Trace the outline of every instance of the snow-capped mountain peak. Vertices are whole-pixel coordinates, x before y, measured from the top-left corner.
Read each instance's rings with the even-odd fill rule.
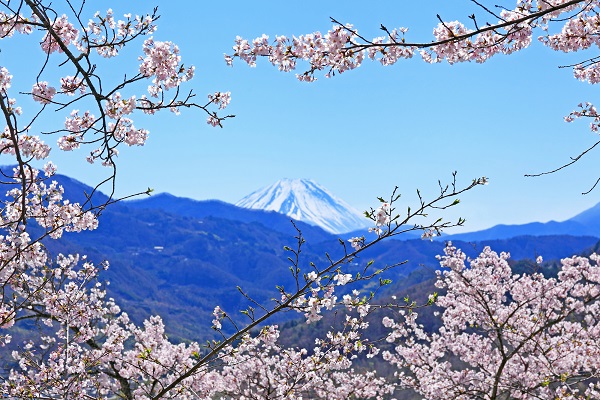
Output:
[[[253,209],[272,210],[287,215],[292,218],[318,226],[332,233],[344,233],[359,229],[369,225],[366,218],[342,200],[336,197],[318,183],[308,179],[283,179],[270,186],[263,188],[252,193],[237,202],[236,206]]]

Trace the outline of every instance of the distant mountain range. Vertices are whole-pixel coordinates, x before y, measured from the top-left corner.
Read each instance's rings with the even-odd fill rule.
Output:
[[[171,338],[205,340],[215,333],[210,329],[211,313],[216,304],[233,314],[248,305],[247,299],[237,293],[237,286],[241,287],[255,300],[268,304],[278,295],[274,285],[296,286],[289,272],[288,253],[283,246],[294,247],[296,231],[288,216],[276,212],[241,208],[221,201],[197,201],[166,194],[159,195],[110,205],[101,215],[99,227],[96,231],[65,235],[60,241],[48,240],[44,243],[51,252],[87,254],[95,263],[107,259],[112,266],[101,277],[110,281],[109,292],[137,323],[155,313],[165,319]],[[499,251],[509,251],[514,259],[542,257],[547,260],[569,256],[591,248],[599,241],[598,236],[585,236],[576,232],[569,235],[525,236],[461,241],[452,236],[454,244],[473,257],[487,245]],[[350,267],[353,272],[361,272],[369,260],[374,260],[372,269],[406,260],[410,262],[387,272],[384,277],[400,283],[412,272],[424,266],[432,271],[439,265],[436,255],[442,254],[444,243],[411,239],[385,241],[361,254]],[[338,241],[338,235],[301,221],[295,221],[306,242],[302,249],[300,267],[306,271],[311,261],[318,266],[328,265],[326,253],[333,259],[342,257],[344,250]],[[65,197],[84,199],[83,193],[91,193],[91,187],[59,174],[55,179],[65,186]],[[600,225],[600,212],[589,211],[574,218],[582,226]],[[105,199],[101,193],[96,193],[95,202]],[[352,287],[361,290],[372,290],[372,287]],[[296,318],[297,314],[289,313],[285,318]],[[363,230],[364,236],[372,235]]]
[[[275,231],[293,237],[298,233],[290,222],[294,219],[275,211],[242,208],[219,200],[205,200],[201,201],[179,197],[166,193],[162,193],[145,198],[127,201],[122,204],[130,208],[141,210],[160,210],[168,213],[191,218],[202,219],[211,216],[246,223],[259,223]],[[300,221],[295,221],[296,227],[300,229],[305,239],[314,242],[320,242],[330,238],[330,234],[319,227]]]
[[[517,225],[497,225],[485,230],[451,235],[446,235],[441,238],[444,240],[461,240],[465,241],[499,239],[506,239],[526,235],[536,236],[555,235],[592,236],[600,238],[600,202],[598,204],[587,210],[565,221],[560,222],[552,221],[545,223],[535,222]]]
[[[302,221],[322,228],[328,232],[337,234],[344,233],[363,228],[369,225],[366,217],[346,203],[332,194],[325,188],[312,180],[304,179],[282,179],[272,185],[253,192],[239,201],[234,205],[244,208],[274,211],[288,216],[296,220]]]
[[[364,235],[365,227],[370,226],[370,221],[342,200],[336,197],[319,184],[311,180],[303,179],[283,179],[268,187],[256,191],[237,202],[235,206],[251,209],[274,211],[300,221],[323,228],[327,232],[340,235],[345,238]],[[567,235],[600,237],[600,203],[595,206],[563,222],[550,221],[546,223],[534,222],[517,225],[497,225],[488,229],[467,233],[444,235],[437,240],[450,240],[473,241],[506,239],[522,236]],[[419,237],[420,233],[410,232],[397,238],[401,240],[413,239]]]

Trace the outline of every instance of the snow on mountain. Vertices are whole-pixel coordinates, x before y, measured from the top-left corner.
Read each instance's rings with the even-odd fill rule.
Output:
[[[252,193],[237,202],[236,206],[253,209],[272,210],[286,215],[294,219],[318,226],[329,232],[337,234],[348,232],[370,226],[369,221],[362,214],[340,199],[336,197],[323,187],[314,181],[306,179],[283,179],[270,186],[263,188]]]

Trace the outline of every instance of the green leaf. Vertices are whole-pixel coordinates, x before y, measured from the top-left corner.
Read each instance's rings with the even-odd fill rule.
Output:
[[[380,286],[384,286],[392,283],[392,280],[390,279],[385,279],[379,278],[379,282]]]

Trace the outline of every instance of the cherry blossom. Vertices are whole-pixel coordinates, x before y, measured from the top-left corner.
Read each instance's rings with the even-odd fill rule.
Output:
[[[13,36],[16,32],[23,34],[28,34],[32,33],[33,29],[31,23],[36,21],[35,17],[28,19],[19,14],[18,15],[11,12],[6,13],[0,10],[0,38],[9,38]]]
[[[376,224],[379,226],[385,225],[389,223],[390,219],[390,213],[391,211],[390,206],[388,203],[384,203],[376,210],[375,214],[376,218]]]
[[[438,234],[435,230],[431,229],[427,229],[425,230],[424,230],[421,236],[422,239],[426,239],[431,240],[436,236],[438,236]]]
[[[4,91],[10,88],[11,85],[12,75],[10,75],[8,70],[4,67],[0,67],[0,90]]]
[[[131,114],[135,110],[136,106],[136,100],[135,96],[132,96],[128,99],[123,99],[120,93],[118,92],[106,101],[105,110],[107,116],[113,119],[117,119],[121,116]]]
[[[32,91],[32,95],[34,100],[43,104],[47,104],[51,102],[56,93],[56,89],[48,84],[49,83],[45,81],[35,83],[33,86]]]
[[[145,56],[144,58],[140,57],[141,62],[140,69],[140,73],[146,77],[154,77],[153,84],[148,88],[149,94],[153,97],[158,97],[160,92],[179,86],[182,83],[192,79],[195,70],[193,66],[186,69],[180,64],[181,58],[179,54],[179,48],[171,42],[154,41],[152,37],[144,42],[143,49]]]
[[[66,94],[71,96],[75,95],[75,92],[79,91],[80,95],[85,93],[85,84],[82,79],[72,76],[67,76],[60,79],[61,85],[61,91]]]
[[[229,92],[216,92],[213,94],[209,94],[208,97],[209,101],[210,101],[218,105],[220,109],[225,109],[230,102],[231,98],[231,93]]]
[[[352,238],[348,240],[348,241],[355,250],[359,250],[362,246],[364,242],[364,238],[360,237],[352,237]]]
[[[219,126],[221,125],[220,121],[217,117],[210,115],[207,119],[207,124],[208,124],[214,127]]]
[[[61,44],[66,47],[77,40],[79,33],[72,23],[68,22],[68,18],[65,14],[55,19],[52,24],[52,33],[47,32],[41,42],[42,50],[49,54],[57,51],[63,53],[64,49]],[[59,37],[61,41],[59,41],[53,36],[55,35]]]

